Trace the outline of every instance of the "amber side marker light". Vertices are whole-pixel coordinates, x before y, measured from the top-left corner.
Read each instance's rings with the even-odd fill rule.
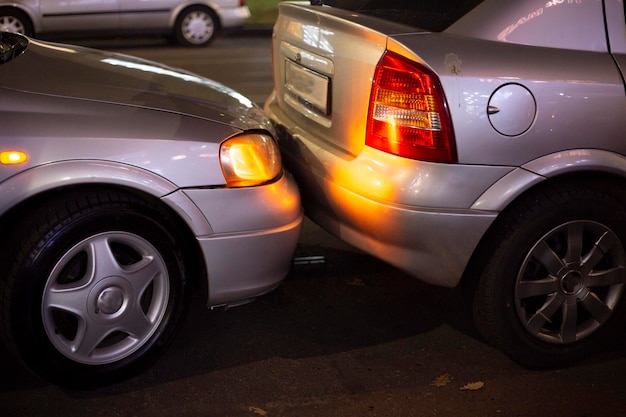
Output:
[[[28,160],[28,156],[25,152],[19,151],[0,151],[0,164],[5,165],[12,165],[24,163]]]
[[[426,161],[450,163],[457,160],[452,124],[441,85],[436,74],[424,66],[388,50],[381,59],[376,68],[371,93],[366,134],[366,145],[402,157]]]

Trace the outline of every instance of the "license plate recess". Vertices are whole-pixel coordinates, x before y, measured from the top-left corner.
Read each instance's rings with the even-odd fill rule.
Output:
[[[290,94],[303,106],[309,110],[318,112],[325,116],[330,115],[329,95],[330,81],[329,77],[304,67],[288,59],[285,62],[285,87]]]

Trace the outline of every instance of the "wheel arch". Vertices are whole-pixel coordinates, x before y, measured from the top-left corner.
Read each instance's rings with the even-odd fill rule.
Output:
[[[19,12],[23,14],[28,19],[32,29],[35,34],[39,32],[40,28],[40,22],[37,18],[37,13],[31,9],[21,4],[5,4],[0,6],[0,13],[4,10],[10,10]]]
[[[0,281],[0,295],[4,296],[0,308],[0,338],[13,358],[50,382],[74,388],[94,388],[135,374],[154,362],[163,350],[173,339],[188,311],[193,292],[207,291],[207,283],[201,279],[204,268],[197,244],[182,220],[166,204],[143,192],[113,184],[80,184],[48,190],[31,196],[0,216],[0,229],[5,239],[0,242],[0,264],[2,268],[10,268],[10,273]],[[136,349],[112,362],[92,363],[82,362],[64,354],[53,341],[49,331],[62,321],[49,314],[44,318],[41,294],[51,276],[44,273],[50,265],[39,264],[31,275],[18,275],[22,265],[30,264],[29,260],[38,258],[57,259],[58,253],[68,254],[69,246],[55,244],[57,233],[67,235],[60,223],[68,225],[75,238],[81,230],[89,234],[89,240],[104,233],[116,236],[130,235],[133,242],[148,242],[142,247],[150,251],[158,251],[159,255],[153,254],[162,268],[169,262],[175,281],[170,281],[169,288],[177,288],[173,299],[168,294],[167,311],[154,323],[154,331],[138,332],[146,337]],[[126,295],[136,300],[129,305],[144,305],[140,290],[128,291],[124,278],[114,277],[121,288],[127,288]],[[104,218],[111,222],[121,222],[120,233],[113,227],[106,226],[100,230],[98,219]],[[60,212],[66,210],[77,215],[85,209],[89,211],[84,223],[82,217],[57,216]],[[36,243],[48,239],[44,246],[37,245],[37,256],[31,257]],[[125,208],[128,218],[119,211],[110,211],[111,207]],[[40,256],[39,248],[52,248],[52,252]],[[139,235],[131,228],[138,224]],[[29,321],[36,317],[42,317],[35,322]],[[22,323],[34,323],[30,327]],[[100,207],[94,212],[91,207]]]
[[[66,165],[72,163],[59,163],[27,171],[0,184],[3,195],[8,195],[0,204],[0,228],[5,236],[9,235],[17,220],[51,196],[68,195],[82,189],[97,190],[113,190],[123,192],[155,205],[167,215],[170,221],[168,229],[173,233],[180,236],[184,246],[182,251],[185,268],[197,272],[188,276],[194,290],[202,291],[204,298],[208,299],[207,271],[200,248],[195,238],[198,228],[204,231],[211,230],[207,220],[190,200],[172,184],[154,174],[143,172],[143,181],[122,180],[114,175],[104,176],[105,172],[109,174],[130,168],[112,164],[105,168],[81,175],[80,171],[71,171],[75,175],[68,176],[66,171],[65,180],[53,174],[58,170],[72,169]],[[191,216],[180,206],[197,210],[197,216]],[[155,184],[148,186],[148,178],[152,178]],[[12,242],[0,242],[1,246]],[[102,166],[106,163],[97,162]]]
[[[497,217],[483,235],[469,259],[461,278],[461,285],[470,282],[486,253],[495,230],[501,226],[502,220],[522,199],[527,198],[544,187],[567,183],[579,183],[583,182],[595,184],[606,188],[612,195],[626,203],[626,192],[620,190],[626,190],[626,157],[616,153],[595,149],[573,149],[547,155],[529,162],[505,175],[481,195],[472,205],[472,209],[488,211],[499,213]]]
[[[173,30],[177,21],[179,17],[182,12],[189,9],[193,7],[200,7],[204,8],[212,14],[213,14],[218,25],[216,29],[218,31],[222,29],[222,24],[221,20],[220,15],[217,11],[219,8],[219,6],[212,2],[208,1],[193,1],[180,4],[173,9],[169,19],[168,26]]]
[[[577,323],[574,334],[568,329],[568,336],[576,335],[575,339],[567,338],[560,344],[550,343],[523,329],[529,322],[532,313],[521,319],[519,308],[531,313],[542,304],[534,300],[526,307],[515,306],[514,283],[522,270],[534,270],[526,265],[529,254],[539,246],[536,242],[556,230],[563,230],[563,225],[573,223],[595,224],[609,232],[620,230],[614,235],[621,240],[616,246],[626,247],[624,221],[615,220],[614,213],[622,213],[619,218],[623,219],[626,205],[626,178],[622,172],[601,168],[602,169],[562,170],[526,188],[503,209],[483,235],[470,258],[460,282],[461,293],[474,317],[474,322],[479,332],[487,341],[501,349],[517,362],[526,367],[541,369],[568,366],[595,351],[608,342],[607,335],[618,325],[626,307],[624,300],[605,309],[612,312],[612,318],[603,319],[599,332],[592,331],[600,336],[578,338],[579,328]],[[570,262],[560,270],[573,271],[584,270],[583,247],[593,247],[598,237],[590,233],[585,246],[581,232],[579,245],[581,259],[580,263]],[[535,317],[544,317],[547,323],[553,323],[550,318],[562,311],[560,307],[548,316],[535,314]],[[554,329],[543,330],[544,325],[534,330],[549,335]],[[556,254],[557,250],[546,244],[545,253]],[[609,228],[598,222],[596,215],[608,222]],[[569,245],[559,245],[559,240],[554,240],[550,245],[563,248]],[[617,287],[618,283],[601,284],[598,280],[593,286],[612,285]],[[568,323],[572,317],[577,317],[577,313],[568,313]],[[552,297],[548,291],[537,295]],[[598,344],[591,342],[601,337],[603,341]],[[581,280],[578,285],[592,285]],[[528,299],[535,295],[528,295],[520,297]],[[568,273],[552,275],[565,277]],[[568,301],[569,306],[579,306]],[[559,257],[564,256],[564,252],[559,252]],[[515,315],[515,326],[511,321]],[[561,290],[562,295],[568,290]]]
[[[597,175],[620,178],[626,183],[626,156],[607,151],[595,149],[573,149],[547,155],[531,161],[512,171],[496,182],[475,201],[471,209],[501,212],[511,205],[515,200],[541,183],[548,180],[579,175]]]
[[[520,192],[513,196],[502,196],[507,203],[499,212],[497,217],[483,235],[471,256],[466,266],[460,282],[468,294],[473,292],[477,285],[480,271],[487,257],[498,243],[495,237],[510,213],[524,200],[528,199],[548,188],[574,184],[602,190],[626,205],[626,172],[603,168],[597,169],[589,169],[575,170],[567,169],[550,172],[550,176],[536,176]]]

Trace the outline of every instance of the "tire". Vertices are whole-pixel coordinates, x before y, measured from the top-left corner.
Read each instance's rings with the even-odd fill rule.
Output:
[[[182,45],[199,47],[208,46],[214,39],[219,31],[219,21],[215,13],[211,10],[205,7],[197,6],[199,7],[191,7],[184,10],[177,17],[174,28],[174,36],[177,42]]]
[[[131,376],[155,360],[172,340],[184,316],[188,298],[179,241],[163,226],[168,224],[168,216],[156,206],[118,191],[83,192],[52,199],[28,215],[11,241],[16,249],[8,262],[9,275],[0,285],[0,318],[8,331],[9,346],[38,374],[56,384],[75,387],[93,387]]]
[[[531,368],[558,368],[567,366],[581,360],[610,341],[623,325],[626,276],[626,206],[596,184],[557,184],[543,189],[528,196],[505,213],[485,242],[488,248],[473,298],[473,310],[476,327],[489,342],[498,347],[521,365]]]
[[[0,31],[19,33],[28,36],[32,36],[34,32],[32,23],[26,14],[19,10],[11,8],[0,8]]]

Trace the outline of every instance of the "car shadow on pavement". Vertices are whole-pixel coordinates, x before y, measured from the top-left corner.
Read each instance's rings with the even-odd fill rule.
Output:
[[[323,257],[324,263],[298,264],[279,288],[247,305],[228,309],[208,310],[199,298],[195,300],[184,326],[173,345],[161,360],[136,378],[90,392],[72,392],[73,397],[108,395],[140,389],[153,385],[248,365],[277,357],[296,361],[382,345],[429,332],[445,324],[469,333],[473,332],[471,322],[460,305],[455,291],[423,284],[371,257],[355,251],[309,247],[304,250],[304,256]],[[303,255],[302,248],[296,256]]]

